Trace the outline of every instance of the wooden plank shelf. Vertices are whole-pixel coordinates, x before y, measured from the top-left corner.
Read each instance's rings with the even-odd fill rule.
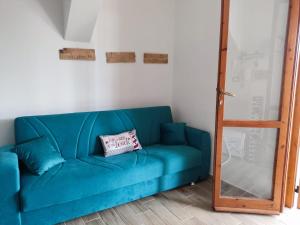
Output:
[[[136,61],[136,56],[135,52],[107,52],[106,55],[106,62],[109,63],[135,63]]]
[[[95,51],[94,49],[89,49],[71,48],[66,48],[59,50],[59,54],[60,60],[81,60],[94,61],[96,60],[96,56]]]
[[[168,64],[168,54],[159,54],[149,53],[145,53],[144,56],[144,63],[147,64]]]

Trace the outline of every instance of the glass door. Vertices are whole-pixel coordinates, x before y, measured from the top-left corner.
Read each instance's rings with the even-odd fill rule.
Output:
[[[295,71],[295,63],[297,56],[297,48],[299,9],[299,0],[222,0],[221,38],[220,49],[219,78],[217,92],[217,104],[215,150],[214,177],[214,195],[213,200],[215,210],[220,211],[242,212],[272,214],[278,214],[281,210],[285,176],[285,164],[288,145],[288,128],[290,112],[290,104],[293,94],[293,82]]]

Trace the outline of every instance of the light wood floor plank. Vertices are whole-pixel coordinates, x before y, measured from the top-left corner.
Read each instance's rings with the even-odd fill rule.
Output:
[[[95,214],[92,214],[82,217],[83,221],[86,223],[96,219],[99,219],[100,218],[98,213],[93,213]]]
[[[138,214],[143,213],[148,210],[140,201],[133,201],[135,202],[128,203],[128,206],[133,210],[135,214]]]
[[[142,214],[139,214],[138,217],[140,217],[140,221],[141,221],[143,225],[166,225],[163,221],[150,210],[147,211]]]
[[[133,209],[127,204],[115,208],[116,213],[117,213],[122,220],[126,225],[137,224],[141,224],[139,220],[139,218]]]
[[[159,201],[151,201],[147,203],[147,205],[153,212],[156,215],[167,225],[178,225],[182,224],[179,219],[175,216]]]
[[[140,204],[145,205],[145,203],[146,203],[150,201],[156,200],[156,197],[154,196],[150,196],[139,200],[137,200]]]
[[[100,212],[99,213],[99,214],[103,221],[106,225],[126,225],[119,216],[114,209],[114,208]]]
[[[86,225],[105,225],[105,223],[101,220],[103,219],[96,219],[94,220],[93,220],[89,222],[86,223]]]
[[[171,191],[163,192],[162,195],[167,197],[169,199],[175,202],[176,202],[184,207],[186,207],[191,204],[191,202],[189,198],[188,197],[188,196],[192,196],[194,194],[192,193],[188,195],[187,195],[184,193],[177,190],[173,190]]]
[[[176,195],[177,197],[173,196],[169,193],[166,193],[166,195],[162,194],[159,196],[158,201],[160,201],[162,205],[166,208],[175,216],[179,219],[182,220],[186,220],[190,218],[192,218],[192,214],[186,209],[189,204],[186,204],[186,200],[185,202],[180,201],[178,197],[180,196],[178,194]],[[165,197],[168,196],[170,197]]]
[[[83,217],[75,220],[59,224],[62,225],[299,225],[300,217],[300,211],[288,211],[280,216],[266,216],[242,214],[225,213],[213,212],[211,204],[211,194],[212,182],[211,179],[201,182],[194,186],[188,186],[174,190],[165,192],[117,207],[94,214]],[[291,217],[296,214],[295,219],[291,221]]]
[[[77,218],[79,219],[76,219],[72,221],[67,222],[64,224],[69,225],[85,225],[85,224],[82,218]]]
[[[193,217],[189,219],[185,221],[184,220],[184,225],[207,225],[207,224],[201,221],[197,218],[195,217]]]

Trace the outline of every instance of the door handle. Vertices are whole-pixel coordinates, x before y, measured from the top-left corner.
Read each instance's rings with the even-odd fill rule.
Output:
[[[236,97],[236,94],[229,92],[228,92],[221,90],[217,90],[219,94],[220,95],[232,97]]]
[[[237,96],[233,93],[228,92],[221,90],[217,89],[219,102],[219,106],[222,106],[223,104],[223,100],[222,96],[236,97]]]

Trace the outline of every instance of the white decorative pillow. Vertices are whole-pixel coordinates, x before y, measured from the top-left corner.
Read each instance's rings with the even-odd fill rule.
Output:
[[[136,135],[136,131],[134,128],[134,130],[115,135],[110,135],[100,136],[101,141],[104,149],[104,156],[106,157],[120,154],[137,150],[142,149],[142,147]]]

